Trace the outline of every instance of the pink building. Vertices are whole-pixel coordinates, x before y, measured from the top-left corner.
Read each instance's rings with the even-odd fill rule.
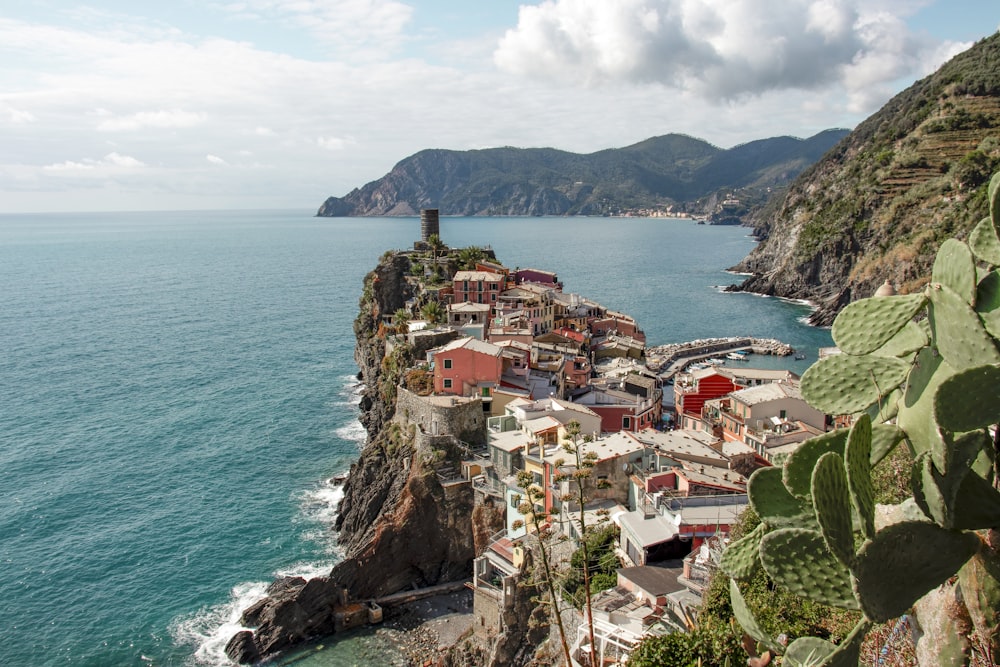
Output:
[[[460,271],[455,274],[452,282],[454,291],[453,302],[458,303],[466,301],[479,304],[487,304],[494,305],[497,301],[497,297],[503,290],[505,286],[505,279],[504,275],[483,271]]]
[[[500,381],[503,370],[503,361],[502,348],[470,337],[455,340],[433,352],[434,366],[434,393],[439,394],[449,394],[489,398]]]
[[[514,279],[517,284],[526,283],[533,283],[547,286],[561,292],[563,287],[556,274],[552,272],[536,269],[527,268],[525,269],[518,269],[514,274]]]

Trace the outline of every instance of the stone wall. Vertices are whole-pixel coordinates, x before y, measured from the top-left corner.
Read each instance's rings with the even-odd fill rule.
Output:
[[[478,398],[419,396],[399,386],[397,393],[396,418],[417,426],[418,430],[426,434],[453,435],[463,441],[475,445],[483,445],[486,441],[486,416],[483,412],[482,403]]]

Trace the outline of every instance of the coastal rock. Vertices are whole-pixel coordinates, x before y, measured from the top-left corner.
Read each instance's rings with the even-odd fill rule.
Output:
[[[334,633],[334,605],[338,599],[340,586],[325,577],[310,579],[302,588],[287,588],[276,597],[267,598],[268,602],[258,615],[259,623],[254,634],[254,643],[259,654],[265,657],[312,637],[327,635]]]
[[[345,558],[333,568],[329,576],[304,581],[294,578],[280,579],[271,585],[266,599],[245,610],[246,624],[255,626],[252,645],[263,660],[306,639],[335,632],[335,607],[346,599],[363,600],[404,590],[468,579],[475,554],[474,536],[497,530],[495,523],[474,530],[473,519],[474,494],[470,483],[441,483],[432,464],[441,460],[458,461],[462,455],[456,436],[426,434],[404,415],[396,415],[396,395],[403,390],[384,364],[387,345],[381,325],[383,313],[393,313],[414,295],[405,278],[409,271],[409,258],[397,253],[387,253],[374,271],[367,276],[354,328],[356,337],[355,356],[364,388],[360,418],[370,437],[346,479],[336,527]],[[466,405],[469,432],[460,434],[466,442],[473,442],[471,431],[485,436],[485,421],[480,404],[473,402]],[[234,660],[253,661],[254,654],[246,645],[245,634],[232,639]],[[420,353],[396,343],[394,355]]]
[[[243,630],[234,635],[226,645],[225,650],[226,655],[233,661],[239,664],[251,664],[259,661],[261,657],[254,642],[254,633],[248,630]]]

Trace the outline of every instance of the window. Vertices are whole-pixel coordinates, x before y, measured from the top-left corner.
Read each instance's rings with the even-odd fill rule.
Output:
[[[491,397],[490,388],[485,386],[481,388],[481,396],[484,397]]]
[[[444,359],[443,362],[443,368],[446,369],[451,369],[452,367],[452,359]]]
[[[510,498],[510,505],[512,508],[517,509],[521,502],[522,498],[520,494],[512,494]]]
[[[451,389],[452,387],[452,379],[446,377],[443,381],[443,387],[446,389]]]
[[[785,419],[787,414],[786,411],[787,410],[780,410],[779,414],[779,418],[781,419]]]
[[[631,426],[631,421],[630,417],[626,416],[624,416],[622,421],[622,425],[623,429],[629,429]]]

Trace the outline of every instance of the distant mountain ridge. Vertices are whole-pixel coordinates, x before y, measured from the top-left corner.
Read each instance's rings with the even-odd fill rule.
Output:
[[[830,324],[838,311],[851,301],[870,296],[887,279],[900,294],[920,290],[930,275],[932,262],[940,243],[952,236],[963,238],[988,211],[987,190],[989,177],[1000,168],[1000,33],[994,33],[943,65],[937,72],[913,84],[868,118],[817,163],[805,170],[785,192],[747,218],[763,241],[735,270],[754,274],[737,289],[752,292],[813,301],[820,306],[810,320],[818,325]]]
[[[708,213],[715,198],[740,189],[748,200],[762,202],[774,188],[782,188],[847,134],[848,129],[827,130],[807,139],[779,137],[754,141],[723,150],[700,139],[678,134],[659,136],[619,149],[608,149],[589,154],[579,154],[548,148],[498,148],[462,151],[428,148],[402,160],[386,175],[342,197],[329,197],[317,211],[317,216],[388,216],[417,214],[421,208],[438,208],[443,215],[483,216],[522,215],[603,215],[632,210],[672,207],[677,211]]]

